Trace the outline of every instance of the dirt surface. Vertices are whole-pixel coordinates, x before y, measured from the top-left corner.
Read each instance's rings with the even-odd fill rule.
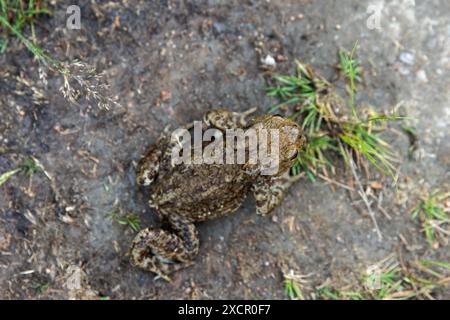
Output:
[[[36,28],[38,43],[58,60],[69,62],[76,58],[103,71],[119,104],[108,111],[100,110],[81,97],[77,106],[66,101],[59,91],[63,81],[60,75],[49,72],[47,88],[39,78],[38,63],[17,39],[12,39],[9,48],[0,58],[0,173],[14,168],[26,157],[33,156],[41,162],[54,184],[42,172],[29,177],[18,173],[0,188],[0,298],[80,298],[106,296],[112,299],[233,298],[285,299],[282,272],[290,269],[309,277],[304,289],[307,296],[326,281],[336,287],[356,284],[367,267],[392,253],[400,254],[406,259],[431,259],[450,261],[448,246],[432,250],[427,244],[417,222],[411,220],[410,211],[422,189],[443,188],[450,177],[450,75],[450,1],[375,1],[383,7],[379,31],[367,28],[369,1],[211,1],[79,1],[82,13],[81,30],[65,29],[66,9],[72,1],[57,1],[52,5],[53,15],[41,19]],[[307,62],[328,79],[335,79],[338,48],[351,48],[357,40],[360,46],[358,55],[364,66],[365,88],[361,99],[383,112],[403,101],[402,109],[414,118],[420,142],[416,160],[407,160],[408,138],[396,129],[387,134],[402,156],[399,184],[393,188],[389,179],[373,174],[371,179],[382,183],[383,205],[391,220],[376,209],[376,216],[384,239],[380,242],[366,209],[358,196],[342,188],[334,188],[324,181],[302,180],[291,189],[282,206],[269,219],[256,216],[252,198],[234,215],[199,225],[201,248],[195,265],[174,275],[171,284],[130,266],[127,251],[135,232],[109,218],[108,214],[117,206],[125,213],[137,213],[141,220],[141,228],[158,223],[145,203],[145,195],[136,187],[134,168],[142,153],[153,143],[167,124],[177,125],[200,118],[205,111],[219,106],[239,111],[255,106],[262,114],[275,102],[265,95],[266,82],[260,54],[282,55],[288,60],[277,64],[277,72],[293,72],[295,58]],[[435,293],[436,298],[450,298],[450,291],[442,289]],[[342,173],[336,179],[347,183],[350,174]]]

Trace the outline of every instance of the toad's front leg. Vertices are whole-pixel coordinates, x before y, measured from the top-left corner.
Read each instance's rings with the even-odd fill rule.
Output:
[[[136,169],[136,176],[137,184],[143,186],[150,186],[154,182],[158,175],[161,166],[164,166],[164,161],[166,161],[171,154],[173,146],[179,142],[175,139],[173,142],[169,133],[169,127],[166,127],[164,131],[161,135],[156,143],[152,145],[142,159],[140,160]]]
[[[174,215],[167,217],[170,230],[151,228],[147,228],[140,231],[134,239],[131,248],[131,256],[132,264],[141,268],[147,271],[153,272],[170,282],[169,274],[192,264],[193,260],[198,253],[199,245],[199,240],[197,231],[194,224],[182,217]]]
[[[248,117],[256,111],[256,108],[251,108],[246,111],[242,112],[235,112],[223,109],[216,109],[208,111],[204,116],[204,120],[206,124],[217,129],[222,130],[230,129],[243,128],[247,127],[249,123]]]
[[[163,155],[161,148],[159,148],[158,144],[154,144],[150,149],[143,158],[142,158],[138,164],[136,172],[136,180],[139,185],[144,186],[149,186],[156,178],[158,174],[161,159]]]
[[[257,211],[257,214],[262,215],[266,215],[268,214],[281,203],[288,189],[291,185],[302,177],[302,175],[298,175],[294,177],[290,176],[288,171],[280,176],[260,176],[253,185],[252,189],[255,199]]]

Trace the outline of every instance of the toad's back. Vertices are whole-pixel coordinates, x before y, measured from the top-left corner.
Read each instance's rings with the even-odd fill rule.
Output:
[[[214,164],[186,165],[181,164],[173,167],[165,172],[161,172],[155,184],[152,189],[149,203],[151,207],[155,208],[160,214],[167,215],[175,214],[188,218],[193,221],[202,221],[222,216],[235,211],[242,203],[250,188],[253,179],[243,171],[242,166],[233,164],[219,165]]]

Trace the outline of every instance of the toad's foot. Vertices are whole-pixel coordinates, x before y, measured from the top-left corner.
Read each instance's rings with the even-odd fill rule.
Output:
[[[131,256],[132,264],[145,270],[155,273],[164,279],[170,281],[169,274],[176,271],[189,266],[198,252],[199,245],[198,234],[194,224],[181,217],[175,216],[167,218],[171,231],[162,229],[148,228],[141,230],[134,239],[131,248]]]
[[[265,216],[267,215],[276,207],[281,203],[289,187],[294,183],[300,179],[303,175],[299,175],[294,177],[289,176],[289,171],[280,176],[271,177],[269,176],[262,176],[256,181],[252,187],[252,189],[256,202],[257,214]]]

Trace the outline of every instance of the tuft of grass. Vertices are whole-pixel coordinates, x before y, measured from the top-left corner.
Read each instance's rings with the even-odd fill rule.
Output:
[[[134,232],[138,232],[140,229],[140,221],[139,217],[135,214],[130,214],[122,215],[120,214],[120,210],[114,210],[107,215],[114,221],[121,225],[125,225],[131,228]]]
[[[399,300],[425,298],[434,299],[431,295],[433,291],[439,288],[445,287],[450,281],[448,274],[450,270],[450,264],[440,261],[424,260],[413,263],[408,266],[402,264],[401,268],[392,255],[378,264],[379,271],[364,277],[366,292],[369,298],[375,299],[394,300]],[[376,288],[368,288],[367,283],[372,284],[377,284]],[[436,268],[444,269],[444,272],[437,271]]]
[[[347,52],[346,50],[339,50],[339,58],[340,68],[343,75],[350,80],[360,82],[362,81],[361,72],[361,62],[355,58],[356,50],[357,52],[358,43],[356,42],[353,47],[351,52]]]
[[[34,20],[38,18],[41,14],[49,14],[51,13],[45,4],[45,1],[35,1],[31,0],[27,1],[17,0],[0,0],[1,11],[0,16],[0,26],[4,36],[3,42],[7,42],[10,35],[17,37],[36,58],[40,63],[51,66],[63,75],[65,71],[62,63],[52,57],[48,54],[33,41],[30,40],[24,33],[24,29],[27,24],[30,25],[32,32],[32,38],[35,39],[34,30]]]
[[[437,288],[443,285],[439,283],[443,278],[434,277],[426,279],[418,276],[418,273],[425,268],[419,266],[417,263],[412,265],[407,268],[405,265],[400,266],[393,254],[370,268],[376,267],[369,273],[364,275],[363,279],[364,283],[365,294],[369,299],[386,300],[399,300],[416,299],[424,297],[432,299],[431,292]]]
[[[27,158],[21,162],[19,166],[19,170],[24,174],[28,176],[31,176],[36,173],[42,172],[43,170],[42,166],[38,163],[32,158]]]
[[[445,208],[445,200],[450,199],[450,192],[445,192],[443,193],[438,190],[424,195],[412,212],[412,218],[420,221],[428,243],[433,248],[439,247],[439,239],[446,243],[448,242],[448,237],[450,234],[449,224],[450,226],[450,216],[449,212],[450,208]]]
[[[302,291],[302,286],[308,281],[305,279],[309,277],[309,275],[303,275],[297,274],[292,270],[291,269],[288,273],[283,272],[284,280],[283,285],[284,283],[284,290],[288,297],[292,300],[305,300],[305,297]]]
[[[30,26],[33,38],[35,38],[34,33],[34,20],[43,15],[49,15],[51,13],[47,5],[47,1],[37,0],[30,0],[26,1],[22,0],[0,0],[0,54],[6,50],[9,41],[9,37],[11,33],[16,36],[22,36],[26,26]]]
[[[14,175],[18,173],[22,173],[26,175],[31,177],[33,174],[38,173],[43,171],[43,169],[39,163],[32,158],[27,158],[21,162],[17,168],[8,171],[0,175],[0,186],[6,182],[8,180]]]
[[[302,127],[308,139],[307,147],[299,152],[297,159],[291,171],[292,176],[304,171],[311,180],[321,171],[326,175],[328,169],[334,170],[334,166],[329,159],[332,154],[336,155],[349,164],[350,157],[356,158],[356,163],[361,164],[368,161],[380,171],[395,178],[396,168],[393,164],[396,160],[395,154],[389,144],[381,138],[380,134],[386,130],[386,123],[403,120],[408,118],[394,114],[379,114],[368,108],[364,108],[364,114],[358,113],[355,104],[355,83],[361,80],[360,62],[355,57],[357,44],[350,53],[343,51],[339,52],[341,71],[350,84],[350,98],[347,103],[338,95],[334,87],[327,81],[315,73],[311,67],[296,61],[296,72],[295,76],[281,75],[276,75],[272,78],[274,84],[267,88],[267,95],[278,99],[279,103],[270,108],[269,112],[283,111],[287,114]]]
[[[450,263],[439,261],[425,260],[421,260],[423,261],[419,261],[420,265],[425,266],[430,266],[439,267],[446,270],[450,271]],[[432,272],[432,274],[439,277],[440,276],[442,276],[438,273],[434,272]]]
[[[35,39],[34,32],[34,19],[43,14],[50,14],[44,1],[34,0],[23,1],[21,0],[0,0],[0,32],[3,36],[0,41],[0,51],[6,49],[5,42],[10,34],[17,37],[33,55],[39,61],[39,76],[45,86],[47,83],[47,70],[59,73],[63,76],[64,83],[60,90],[65,98],[73,104],[78,105],[77,101],[80,96],[84,96],[88,101],[95,102],[100,109],[109,110],[110,106],[118,104],[110,95],[103,95],[103,91],[107,92],[110,88],[103,78],[103,74],[97,74],[95,69],[87,64],[77,60],[66,63],[60,61],[54,58],[23,33],[26,25],[30,24],[32,32],[32,39]]]
[[[8,171],[0,175],[0,186],[6,182],[7,180],[20,171],[20,169],[15,169]]]
[[[378,300],[382,300],[405,299],[413,297],[415,295],[404,295],[403,293],[405,290],[404,284],[404,280],[402,276],[400,267],[396,263],[390,266],[384,267],[377,272],[365,275],[364,280],[366,284],[376,284],[375,288],[371,288],[367,287],[367,291],[371,298]]]
[[[32,285],[32,287],[36,292],[39,295],[43,294],[49,287],[51,285],[48,283],[36,283]]]
[[[298,175],[302,171],[304,171],[311,181],[315,181],[315,176],[318,174],[316,169],[320,166],[328,167],[333,168],[331,161],[327,158],[326,153],[329,150],[333,150],[337,152],[338,148],[332,138],[324,133],[318,133],[314,134],[310,136],[307,144],[304,148],[302,152],[297,156],[296,162],[291,169],[291,173],[294,175]]]
[[[284,282],[284,289],[286,293],[291,300],[304,300],[304,298],[301,290],[299,286],[294,280],[290,279],[285,279]]]
[[[412,263],[407,267],[403,265],[401,267],[392,254],[378,263],[369,267],[367,272],[360,279],[361,283],[349,289],[348,287],[341,289],[331,287],[327,285],[316,288],[316,297],[320,299],[333,300],[395,300],[418,299],[424,298],[429,299],[434,299],[432,295],[436,290],[447,286],[450,281],[449,274],[450,268],[450,263],[440,261],[424,260]]]
[[[407,283],[413,293],[414,291],[414,297],[424,297],[433,300],[432,293],[437,289],[448,287],[450,280],[449,274],[450,270],[450,264],[446,262],[427,260],[423,260],[414,263],[412,271],[405,270],[404,282]]]
[[[317,114],[316,112],[315,103],[319,93],[326,89],[330,84],[320,77],[315,77],[312,68],[297,61],[296,62],[296,75],[292,76],[284,75],[276,75],[272,78],[275,82],[275,86],[268,87],[266,90],[267,95],[271,97],[276,97],[280,99],[280,103],[270,108],[269,112],[273,112],[288,106],[300,104],[310,112],[305,117],[310,120]],[[305,111],[299,110],[295,110],[298,112],[292,117],[295,118]]]
[[[339,53],[340,65],[342,74],[350,81],[350,104],[352,112],[353,117],[358,118],[355,108],[355,81],[361,82],[360,71],[360,61],[354,58],[357,48],[358,44],[356,42],[351,52],[349,53],[344,50],[340,50]]]
[[[389,121],[395,121],[407,119],[405,117],[391,115],[377,115],[368,117],[364,120],[345,122],[341,123],[342,132],[338,135],[339,139],[339,143],[344,143],[344,148],[339,149],[344,160],[348,161],[350,155],[354,154],[360,161],[363,156],[374,166],[383,173],[389,175],[394,178],[396,173],[396,168],[393,164],[396,158],[391,146],[387,142],[382,139],[378,133],[383,130],[383,123]],[[345,146],[350,147],[345,149]]]

